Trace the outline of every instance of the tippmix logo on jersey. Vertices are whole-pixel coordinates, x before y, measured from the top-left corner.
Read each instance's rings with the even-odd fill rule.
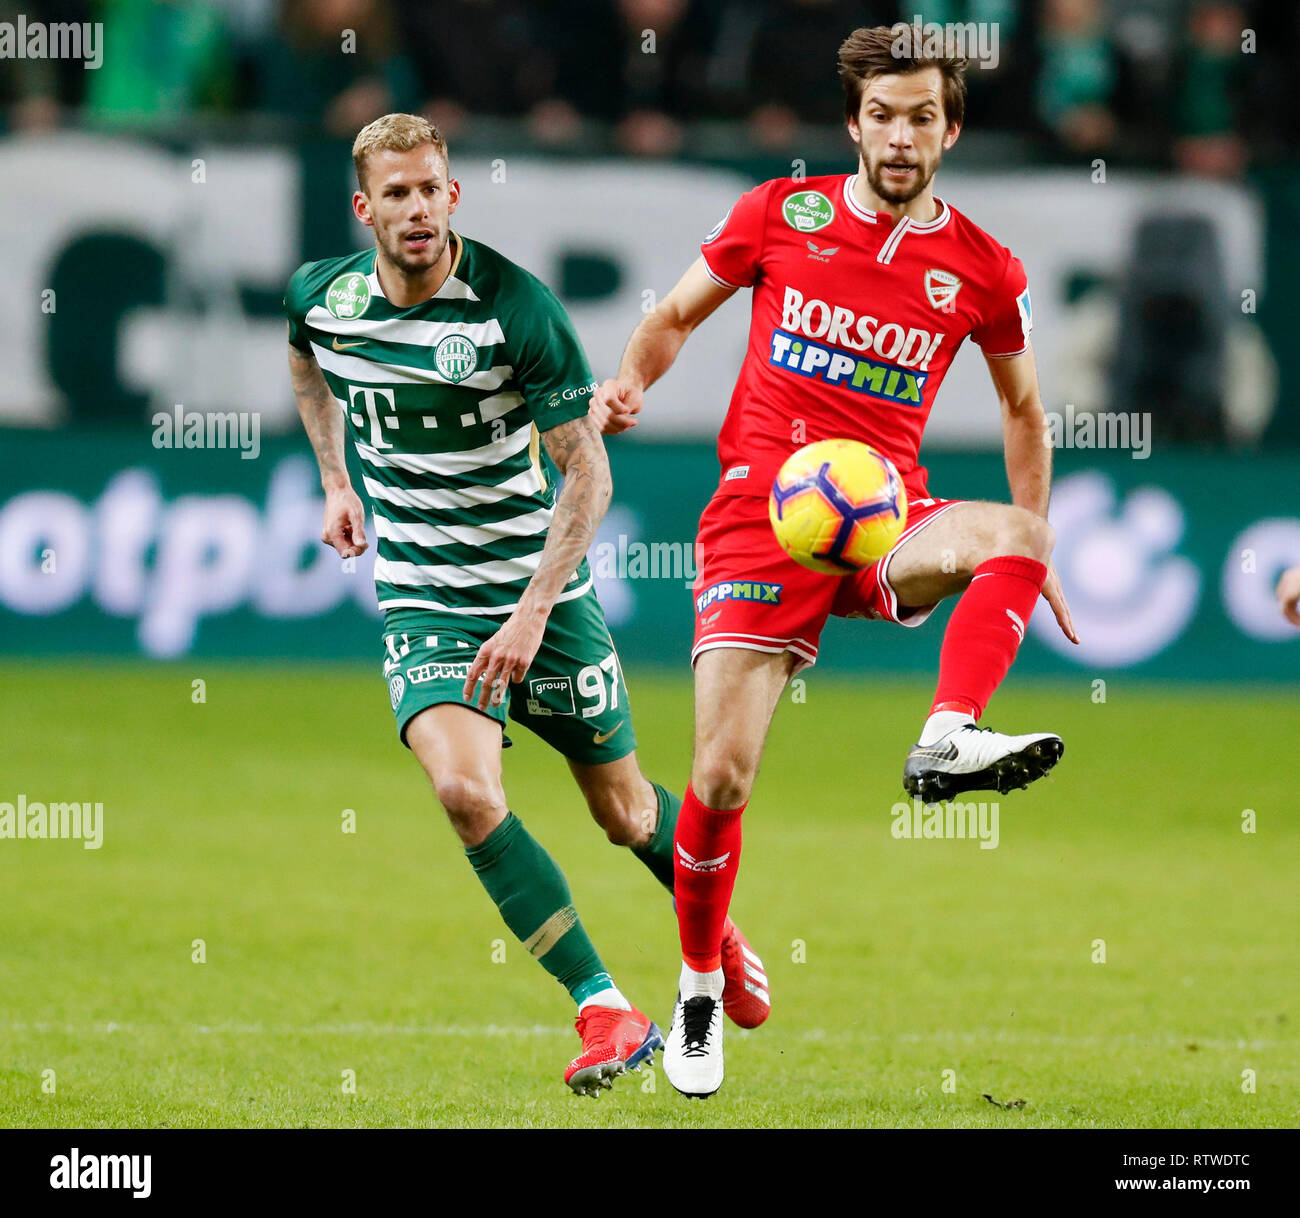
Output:
[[[811,233],[826,227],[834,220],[835,210],[829,198],[820,192],[814,191],[800,191],[787,196],[782,205],[782,213],[785,220],[791,227],[802,233]]]
[[[795,373],[903,405],[921,407],[930,364],[946,334],[902,325],[865,314],[860,316],[847,307],[814,298],[806,298],[796,288],[785,287],[780,328],[772,330],[769,363]]]
[[[472,341],[461,334],[452,334],[442,339],[437,345],[434,352],[434,362],[438,372],[447,380],[454,384],[464,380],[476,370],[478,359],[478,349]]]
[[[350,272],[336,277],[330,284],[326,293],[326,306],[331,314],[339,320],[350,320],[358,318],[366,312],[371,300],[371,292],[365,275],[358,272]]]
[[[773,331],[769,362],[800,375],[817,379],[880,399],[917,407],[922,405],[927,375],[886,363],[848,354],[835,348],[804,339],[778,329]]]

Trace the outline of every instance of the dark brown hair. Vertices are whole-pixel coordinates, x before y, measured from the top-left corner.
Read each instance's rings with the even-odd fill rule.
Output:
[[[925,55],[922,50],[931,50],[938,30],[932,33],[921,26],[900,23],[893,26],[862,27],[855,30],[841,44],[838,54],[839,74],[844,91],[846,118],[857,121],[864,89],[871,79],[883,75],[915,73],[932,67],[939,69],[942,77],[942,97],[945,122],[961,124],[964,120],[967,58],[953,54]],[[946,36],[941,36],[945,52],[955,49]]]

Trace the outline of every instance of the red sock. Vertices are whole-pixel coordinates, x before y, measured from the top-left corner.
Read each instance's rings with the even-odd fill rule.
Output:
[[[969,710],[977,720],[1012,664],[1045,580],[1047,569],[1043,563],[1024,556],[1000,556],[979,564],[952,614],[943,639],[938,685],[932,709]]]
[[[722,967],[720,954],[724,926],[736,878],[741,848],[741,819],[746,803],[733,810],[713,810],[701,804],[688,783],[676,824],[674,858],[674,895],[684,962],[698,972],[712,972]]]

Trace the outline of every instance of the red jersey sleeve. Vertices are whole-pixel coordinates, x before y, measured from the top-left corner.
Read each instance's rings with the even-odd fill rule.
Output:
[[[990,295],[985,314],[978,325],[970,335],[987,356],[1008,356],[1020,354],[1027,348],[1032,324],[1030,298],[1026,275],[1022,263],[1015,256],[1009,256],[1002,279]]]
[[[701,244],[701,253],[711,276],[720,283],[729,287],[750,287],[758,279],[769,197],[768,182],[743,194]]]

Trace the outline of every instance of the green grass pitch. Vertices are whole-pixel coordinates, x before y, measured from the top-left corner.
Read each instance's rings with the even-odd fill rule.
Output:
[[[396,744],[382,681],[371,670],[225,666],[197,661],[154,668],[106,664],[4,666],[0,799],[103,801],[105,843],[0,840],[5,932],[0,938],[0,1125],[72,1127],[245,1126],[943,1126],[1258,1127],[1296,1124],[1300,1091],[1294,958],[1300,827],[1292,814],[1300,707],[1286,689],[1148,688],[1112,677],[1104,705],[1092,702],[1090,678],[1041,685],[1011,678],[986,719],[1009,730],[1058,729],[1068,745],[1058,772],[1032,789],[999,798],[999,847],[982,851],[974,841],[895,840],[890,831],[903,762],[933,682],[809,675],[804,700],[781,705],[747,824],[735,914],[768,964],[776,1012],[761,1030],[728,1034],[725,1089],[707,1103],[681,1099],[657,1069],[621,1079],[598,1102],[569,1095],[560,1074],[577,1047],[568,997],[511,939],[476,882],[412,758]],[[510,803],[566,870],[585,923],[623,990],[666,1028],[677,970],[675,925],[667,898],[630,854],[608,845],[586,813],[561,761],[523,732],[505,760]],[[629,673],[644,770],[680,791],[689,754],[690,690],[684,678]],[[206,703],[190,700],[194,678],[206,680]],[[342,832],[344,809],[355,811],[356,833]]]

